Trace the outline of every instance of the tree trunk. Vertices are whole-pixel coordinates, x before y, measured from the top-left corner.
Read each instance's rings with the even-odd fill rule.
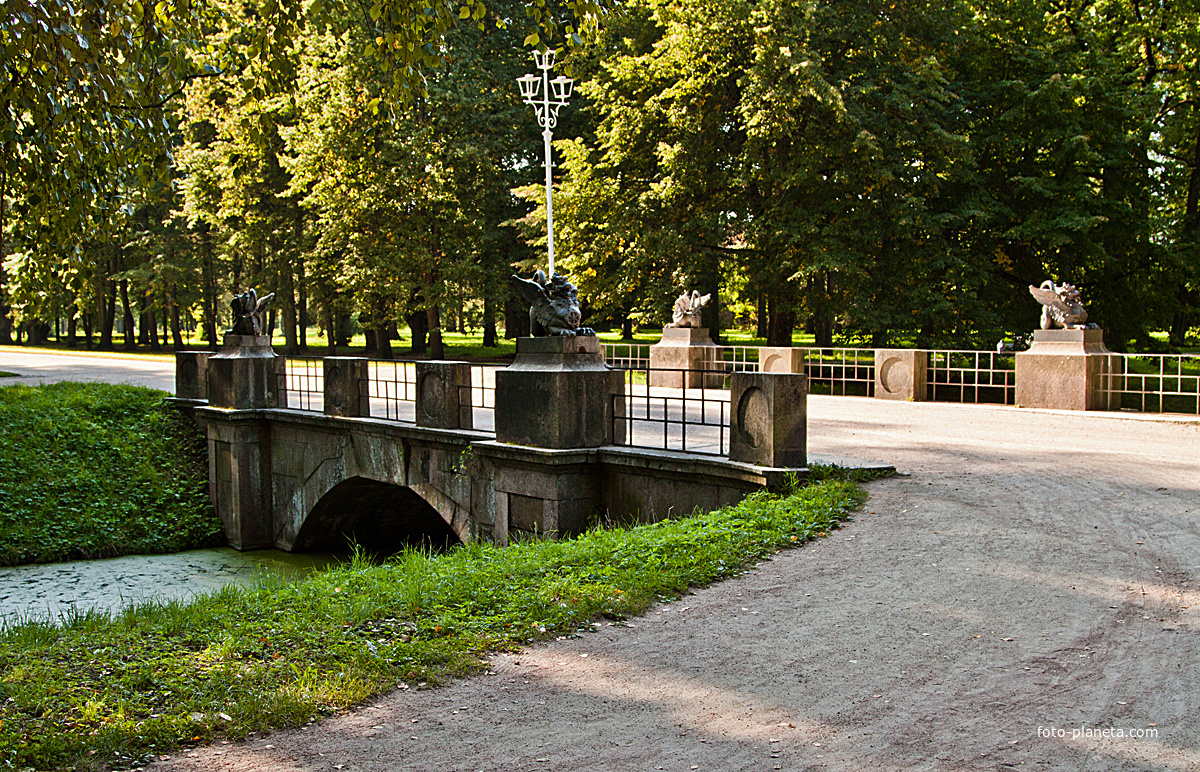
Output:
[[[131,351],[136,350],[136,339],[134,327],[134,316],[131,309],[128,296],[128,280],[122,279],[119,283],[120,295],[123,313],[124,341],[124,349]]]
[[[406,321],[409,327],[411,334],[411,354],[424,354],[428,352],[427,343],[428,319],[423,309],[412,313],[406,317]]]
[[[91,350],[93,346],[93,330],[92,323],[93,319],[92,314],[90,311],[83,313],[82,320],[84,329],[85,341],[85,347],[87,350]]]
[[[429,304],[426,311],[429,333],[429,347],[430,357],[435,360],[440,360],[445,358],[439,309],[436,304]]]
[[[6,207],[7,189],[7,162],[12,149],[12,142],[3,142],[3,153],[0,157],[0,344],[12,345],[12,334],[11,309],[8,302],[8,288],[7,277],[4,267],[4,262],[6,255],[6,248],[5,231],[7,223],[7,211]],[[9,107],[6,101],[5,108]]]
[[[148,323],[147,327],[149,335],[149,341],[151,350],[157,352],[162,350],[162,346],[157,333],[158,329],[157,316],[155,313],[153,305],[148,304],[145,314]]]
[[[168,312],[171,330],[173,345],[176,351],[183,350],[184,346],[181,329],[180,315],[180,311],[177,298],[177,291],[176,287],[172,286],[168,295]]]
[[[115,320],[116,288],[115,283],[107,278],[105,273],[98,277],[98,306],[100,329],[99,349],[108,350],[114,349],[112,339]]]
[[[489,348],[497,346],[497,338],[495,305],[494,301],[490,295],[485,295],[484,299],[483,320],[483,346]]]
[[[73,303],[67,308],[67,346],[73,348],[77,345],[76,336],[77,338],[77,315],[78,317],[77,305]]]
[[[154,326],[152,322],[152,317],[149,312],[145,297],[142,300],[141,310],[137,317],[138,326],[137,341],[137,345],[150,345],[154,334]]]
[[[326,308],[324,313],[327,341],[327,356],[337,356],[337,338],[334,323],[334,315],[331,308]]]
[[[294,353],[297,349],[296,321],[296,309],[293,273],[290,265],[285,265],[280,274],[279,296],[281,300],[280,306],[281,322],[284,338],[284,353]]]
[[[209,346],[216,347],[219,343],[217,335],[217,293],[212,238],[207,226],[201,235],[204,258],[202,270],[203,337]]]
[[[529,306],[513,298],[508,298],[505,302],[504,311],[505,315],[506,339],[515,339],[521,337],[529,337],[531,333],[531,325],[529,315]]]
[[[767,338],[769,329],[768,322],[767,299],[765,292],[759,292],[757,301],[756,337],[762,339]]]
[[[791,310],[789,301],[776,294],[772,294],[768,301],[768,313],[769,323],[766,337],[768,346],[783,347],[790,347],[792,343],[792,334],[795,324],[795,312]]]
[[[298,306],[298,322],[299,326],[298,345],[299,350],[307,351],[307,329],[309,325],[308,298],[305,274],[304,261],[302,257],[297,266],[297,276],[299,301]]]
[[[390,321],[375,328],[374,333],[377,353],[377,357],[381,359],[393,359],[393,354],[391,346],[390,327]]]
[[[626,341],[633,341],[633,321],[628,312],[623,315],[621,330],[621,340]]]

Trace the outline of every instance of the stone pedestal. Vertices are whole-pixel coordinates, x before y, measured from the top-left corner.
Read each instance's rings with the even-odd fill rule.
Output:
[[[207,359],[207,393],[210,406],[239,409],[286,407],[286,391],[279,382],[286,376],[286,364],[284,358],[276,356],[271,347],[269,336],[246,336],[227,333],[224,337],[222,350]]]
[[[370,416],[368,362],[367,358],[345,357],[325,357],[322,362],[323,366],[323,410],[326,415],[349,417]]]
[[[1100,390],[1106,378],[1116,373],[1116,357],[1104,346],[1102,329],[1079,329],[1075,330],[1036,330],[1030,350],[1016,353],[1015,399],[1017,406],[1026,407],[1077,410],[1110,409],[1110,398]]]
[[[599,447],[620,442],[624,437],[624,426],[613,419],[622,416],[624,387],[623,373],[610,368],[605,364],[599,341],[595,336],[518,338],[516,359],[512,365],[496,372],[495,424],[498,442],[559,449]]]
[[[719,348],[712,343],[707,328],[682,328],[664,327],[661,340],[650,347],[650,362],[649,387],[687,388],[722,388],[724,384],[724,368],[720,358]]]
[[[769,373],[783,373],[800,374],[804,373],[805,359],[805,349],[792,347],[759,347],[759,371]]]
[[[473,429],[473,416],[471,394],[471,368],[470,363],[438,360],[416,362],[416,419],[418,425],[444,429]]]
[[[922,350],[900,349],[876,349],[875,354],[875,372],[874,397],[882,399],[917,401],[926,400],[927,382],[928,352]]]
[[[731,427],[730,460],[775,468],[802,468],[807,466],[806,443],[806,407],[808,379],[806,375],[738,372],[731,375]]]
[[[210,351],[179,351],[175,353],[176,363],[175,394],[177,399],[195,400],[202,401],[207,399],[207,375],[208,359],[215,353]]]

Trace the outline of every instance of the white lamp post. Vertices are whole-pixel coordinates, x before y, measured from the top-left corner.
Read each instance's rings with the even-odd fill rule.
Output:
[[[572,92],[573,79],[560,76],[551,80],[548,74],[553,67],[555,54],[553,50],[534,52],[535,65],[542,71],[540,75],[528,74],[518,79],[524,102],[533,106],[538,123],[543,129],[544,146],[548,251],[548,277],[554,277],[554,249],[552,195],[552,161],[551,148],[552,130],[556,125],[558,111],[567,104]]]

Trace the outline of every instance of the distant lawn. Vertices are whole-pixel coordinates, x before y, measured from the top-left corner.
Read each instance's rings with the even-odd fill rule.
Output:
[[[198,429],[177,411],[162,404],[165,392],[124,385],[64,382],[33,387],[17,385],[0,388],[0,566],[143,553],[164,553],[221,544],[221,527],[207,496],[206,448]]]

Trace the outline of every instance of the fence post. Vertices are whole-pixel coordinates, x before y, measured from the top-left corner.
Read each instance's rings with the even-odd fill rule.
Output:
[[[323,362],[323,410],[326,415],[348,417],[356,417],[369,416],[369,389],[368,362],[367,358],[347,357],[324,357]]]
[[[416,419],[418,426],[446,429],[473,429],[473,409],[471,389],[471,368],[470,363],[438,360],[416,362]]]
[[[759,372],[800,374],[804,372],[806,349],[797,347],[759,347]]]
[[[807,375],[797,374],[736,372],[731,375],[730,460],[773,468],[801,468],[807,466],[806,441],[806,408],[808,381]]]
[[[922,401],[926,399],[928,371],[928,352],[924,350],[900,349],[875,349],[875,360],[874,398],[913,401]]]

